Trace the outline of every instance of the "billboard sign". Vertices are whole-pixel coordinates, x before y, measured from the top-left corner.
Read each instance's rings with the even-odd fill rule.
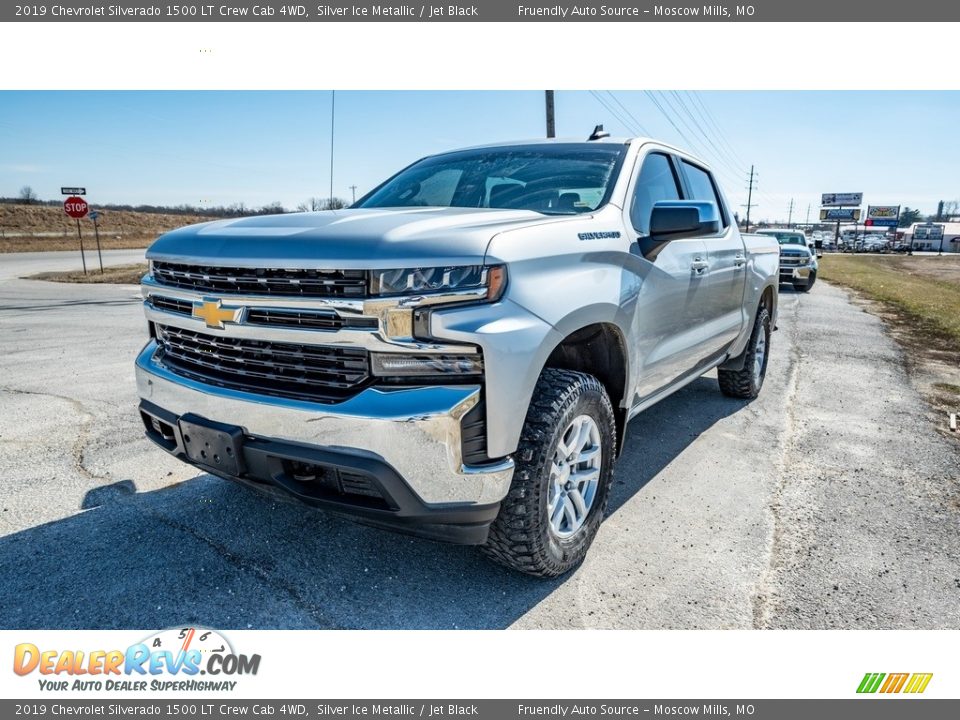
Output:
[[[858,206],[862,204],[863,192],[857,193],[826,193],[822,195],[821,205],[825,207],[854,206]]]
[[[821,208],[820,213],[820,221],[858,222],[860,218],[861,212],[859,208]]]
[[[941,224],[919,224],[915,226],[913,236],[914,241],[938,241],[943,239],[944,235],[944,226]]]
[[[897,227],[899,223],[899,218],[900,206],[868,206],[866,218],[864,223],[866,226],[885,227]]]

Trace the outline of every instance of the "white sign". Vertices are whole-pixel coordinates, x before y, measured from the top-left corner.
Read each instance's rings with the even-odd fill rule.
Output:
[[[940,224],[922,224],[915,226],[913,236],[914,241],[919,240],[937,241],[943,239],[944,233],[944,226]]]
[[[822,195],[821,205],[826,207],[849,206],[858,206],[862,204],[863,192],[858,193],[826,193]]]

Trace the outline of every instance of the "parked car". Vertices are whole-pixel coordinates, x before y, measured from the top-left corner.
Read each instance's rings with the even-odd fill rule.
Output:
[[[802,231],[784,228],[766,228],[758,231],[759,234],[766,235],[776,238],[780,246],[779,283],[791,283],[795,290],[803,292],[809,292],[816,280],[818,269],[818,260],[805,235]]]
[[[777,311],[778,244],[766,235],[741,235],[709,164],[678,148],[649,139],[615,140],[594,135],[588,142],[554,141],[497,145],[434,155],[410,165],[344,210],[251,217],[188,226],[162,235],[147,251],[150,268],[141,285],[151,338],[135,362],[141,415],[148,437],[168,452],[206,472],[261,488],[275,488],[301,501],[375,525],[451,542],[481,545],[490,558],[528,574],[556,577],[582,561],[604,517],[615,465],[631,418],[715,367],[723,394],[748,400],[757,396],[764,381]]]

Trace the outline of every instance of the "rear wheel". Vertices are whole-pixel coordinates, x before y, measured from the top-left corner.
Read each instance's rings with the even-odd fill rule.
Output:
[[[761,306],[758,311],[749,342],[743,356],[743,362],[741,370],[718,369],[718,379],[720,388],[724,395],[744,399],[753,399],[757,397],[762,386],[767,366],[771,329],[771,320],[769,311],[765,306]]]
[[[616,431],[613,409],[605,390],[597,379],[585,373],[548,368],[544,370],[536,386],[515,458],[516,466],[512,485],[482,549],[492,559],[515,570],[540,577],[554,577],[566,573],[581,563],[598,531],[606,508],[612,476]]]

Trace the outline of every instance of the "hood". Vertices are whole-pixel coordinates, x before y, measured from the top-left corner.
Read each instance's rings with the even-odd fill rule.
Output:
[[[794,256],[798,257],[803,256],[810,256],[811,252],[809,248],[801,245],[780,245],[780,256]]]
[[[183,227],[160,236],[147,251],[147,259],[241,267],[281,266],[289,268],[307,267],[317,269],[362,269],[430,265],[481,264],[491,239],[499,232],[539,224],[565,221],[576,216],[546,216],[532,211],[460,208],[398,208],[394,209],[355,209],[260,216],[218,221]]]

